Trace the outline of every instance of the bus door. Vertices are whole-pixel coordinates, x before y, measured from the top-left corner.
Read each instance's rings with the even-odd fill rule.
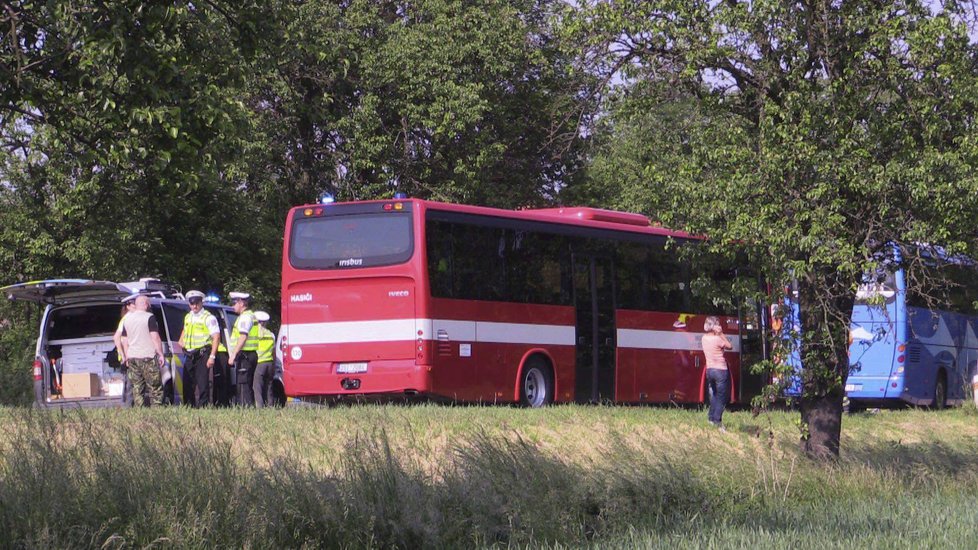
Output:
[[[751,369],[753,365],[768,358],[768,350],[764,336],[767,332],[766,308],[760,303],[752,301],[743,302],[738,310],[739,324],[739,336],[741,345],[739,385],[737,389],[737,395],[740,402],[749,404],[752,398],[760,394],[767,383],[767,377],[764,373],[752,374]]]
[[[607,257],[587,255],[574,255],[573,262],[574,301],[576,312],[575,332],[576,354],[575,400],[583,403],[615,400],[615,375],[616,341],[613,261]]]

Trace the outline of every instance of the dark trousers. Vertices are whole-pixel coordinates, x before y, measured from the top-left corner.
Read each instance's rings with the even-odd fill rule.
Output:
[[[721,423],[723,413],[729,397],[729,371],[721,369],[706,369],[706,379],[707,387],[712,390],[712,397],[710,402],[708,418],[710,422],[717,423]]]
[[[270,405],[269,393],[272,379],[274,375],[274,362],[264,362],[257,365],[252,386],[256,408],[257,407],[261,408]]]
[[[128,375],[128,368],[126,365],[122,365],[120,370],[124,377],[123,396],[123,401],[125,405],[130,407],[134,406],[134,402],[131,382]]]
[[[210,370],[207,366],[211,348],[207,346],[187,353],[183,379],[184,389],[184,403],[196,407],[206,406],[210,404]]]
[[[235,365],[237,377],[238,399],[238,404],[242,406],[253,406],[255,402],[252,385],[257,365],[257,351],[240,351],[236,357],[235,361]]]
[[[233,402],[235,394],[235,389],[232,380],[231,372],[228,361],[229,357],[227,352],[218,351],[216,355],[215,363],[213,367],[213,401],[216,406],[228,406]]]

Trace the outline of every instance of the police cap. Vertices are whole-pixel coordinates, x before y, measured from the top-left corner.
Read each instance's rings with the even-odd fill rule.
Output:
[[[270,318],[269,314],[267,312],[261,311],[256,311],[255,314],[256,319],[260,322],[267,322]]]

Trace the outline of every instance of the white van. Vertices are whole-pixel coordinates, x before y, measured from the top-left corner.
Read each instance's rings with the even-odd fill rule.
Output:
[[[182,403],[183,383],[183,349],[178,341],[189,306],[176,286],[153,279],[122,283],[77,279],[57,279],[16,284],[0,289],[11,300],[31,301],[45,306],[42,316],[33,365],[35,405],[41,407],[116,407],[128,405],[124,396],[126,385],[112,337],[123,314],[121,299],[134,292],[144,293],[151,298],[151,310],[159,323],[167,367],[163,374],[164,401],[168,403]],[[205,302],[204,307],[219,319],[223,342],[227,343],[228,329],[238,317],[229,306]],[[233,392],[235,377],[231,367],[231,381],[216,381],[212,386],[217,394],[219,387],[228,388],[231,394],[226,396],[225,404],[229,404]],[[273,392],[277,400],[284,401],[284,391],[280,377],[277,372]],[[214,403],[220,402],[220,396],[215,395]]]

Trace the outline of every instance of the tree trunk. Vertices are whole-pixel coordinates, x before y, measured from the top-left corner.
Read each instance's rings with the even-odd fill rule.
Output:
[[[807,427],[801,438],[801,450],[810,458],[817,460],[833,460],[839,456],[843,407],[842,395],[832,391],[829,395],[818,397],[804,397],[801,401],[801,418],[803,425]]]
[[[840,281],[830,267],[818,277],[809,280],[799,288],[800,312],[802,340],[803,388],[801,402],[801,417],[803,428],[800,446],[807,456],[816,460],[833,459],[839,457],[843,408],[844,388],[849,368],[848,345],[849,318],[851,314],[854,297],[849,281]]]

